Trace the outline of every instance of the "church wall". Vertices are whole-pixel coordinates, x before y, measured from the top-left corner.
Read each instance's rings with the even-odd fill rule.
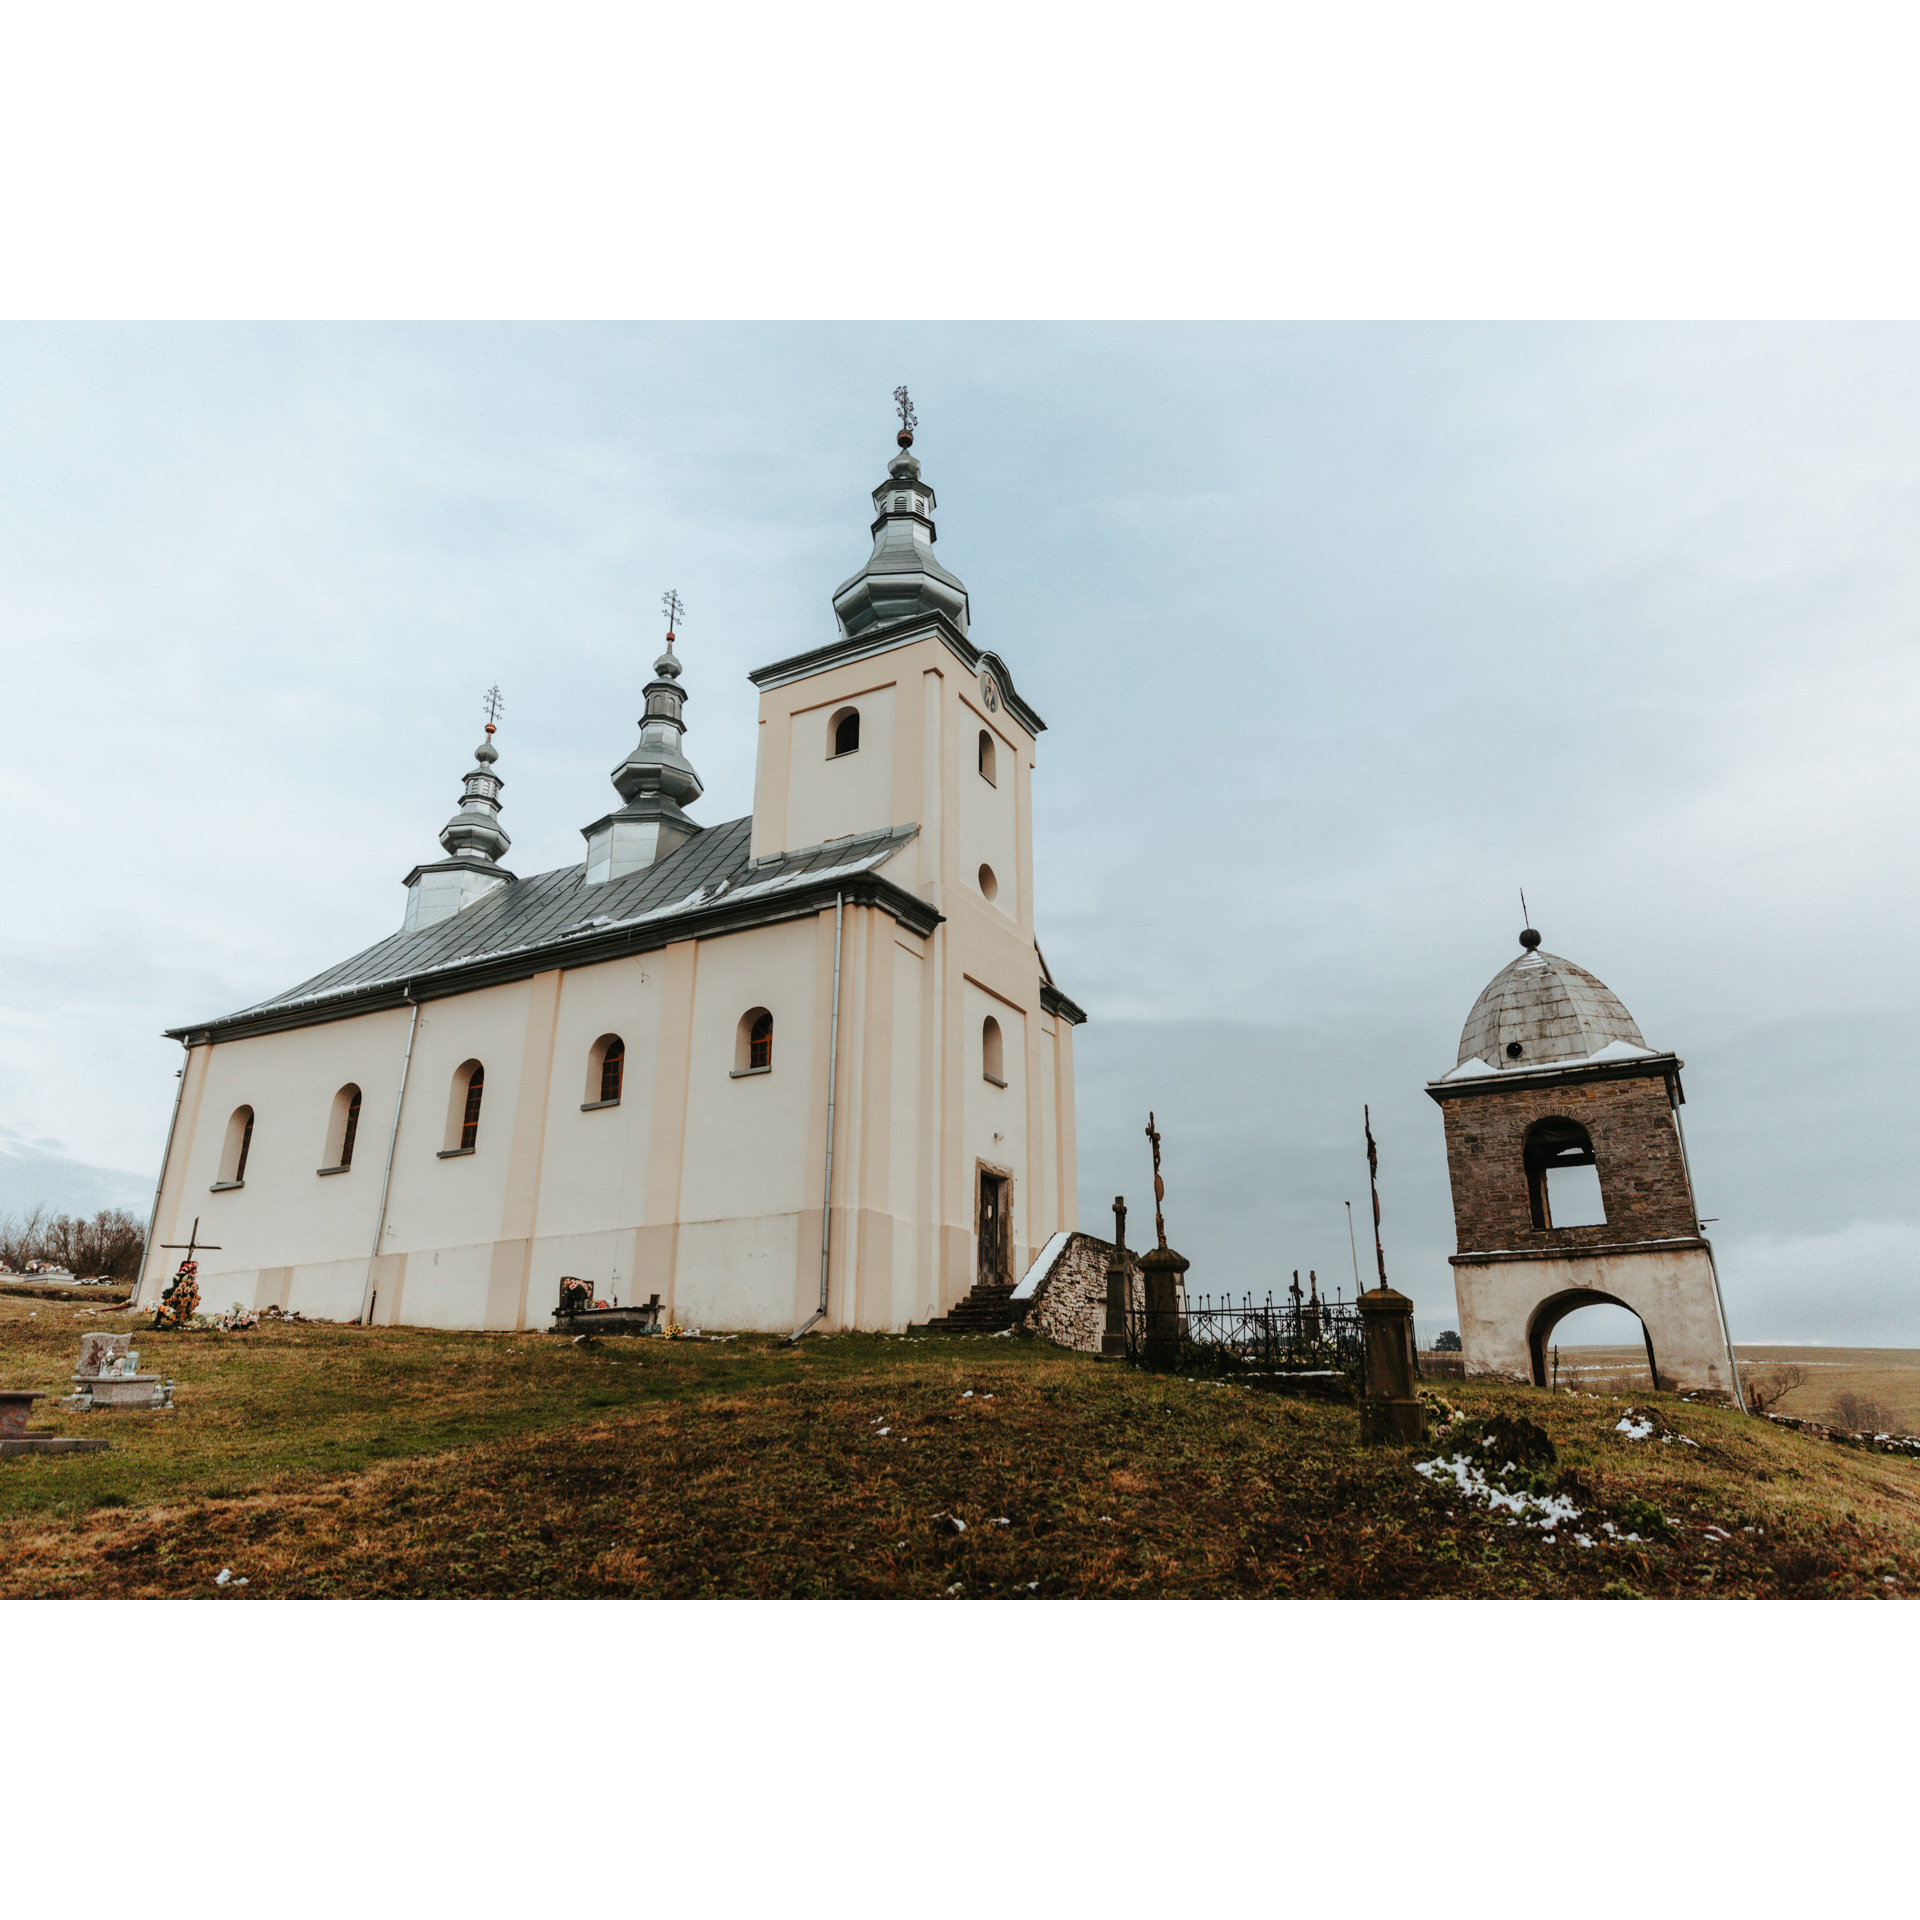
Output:
[[[964,1169],[967,1186],[968,1228],[974,1235],[975,1271],[967,1277],[967,1286],[977,1277],[977,1178],[982,1167],[1011,1174],[1013,1182],[1009,1220],[1009,1279],[1017,1279],[1027,1263],[1026,1250],[1033,1242],[1027,1225],[1032,1212],[1031,1175],[1027,1151],[1028,1052],[1026,1042],[1026,1016],[1020,1008],[969,978],[962,985],[962,1088]],[[984,1078],[982,1054],[983,1025],[989,1015],[1002,1027],[1006,1087],[995,1086]]]
[[[682,1222],[789,1213],[817,1199],[818,1173],[805,1167],[802,1148],[816,1094],[812,1066],[817,1008],[818,922],[808,920],[749,930],[698,943],[686,1109],[686,1159],[676,1211]],[[759,1006],[773,1013],[772,1071],[733,1077],[737,1030],[743,1015]]]
[[[527,1144],[520,1096],[536,988],[545,996],[553,976],[545,975],[423,1004],[399,1136],[381,1253],[409,1253],[489,1244],[502,1236],[517,1137],[524,1156]],[[474,1152],[441,1160],[441,1149],[459,1140],[454,1075],[471,1058],[485,1066],[484,1090]],[[406,1284],[410,1293],[416,1279],[411,1260]],[[477,1325],[482,1307],[476,1298],[473,1323]]]
[[[922,1270],[927,1252],[925,1236],[914,1229],[929,1216],[926,1141],[934,1117],[923,1109],[926,1049],[924,1045],[926,942],[895,937],[892,947],[891,1140],[887,1174],[886,1205],[896,1224],[891,1241],[891,1325],[896,1329],[926,1318]]]
[[[846,692],[808,689],[816,703],[790,715],[786,846],[802,847],[897,824],[892,816],[896,689],[891,676],[892,660],[866,664],[864,679],[854,679]],[[833,756],[830,725],[833,716],[849,705],[860,715],[860,746],[850,754]],[[874,665],[882,667],[882,683],[875,684]],[[853,678],[844,674],[823,676],[827,680]]]
[[[661,1012],[661,963],[650,954],[567,971],[561,979],[551,1078],[546,1105],[547,1142],[538,1201],[538,1223],[565,1222],[573,1235],[605,1235],[640,1224],[644,1211]],[[618,1035],[626,1048],[619,1106],[599,1108],[599,1075],[592,1062],[595,1045],[608,1034]],[[617,1262],[610,1261],[576,1270],[599,1283]]]
[[[1018,829],[1018,795],[1020,763],[1028,747],[1023,733],[1003,727],[980,708],[975,685],[963,680],[954,704],[956,729],[955,778],[958,819],[957,868],[950,881],[979,895],[979,867],[990,865],[998,885],[993,907],[1018,927],[1027,917],[1021,839]],[[991,784],[978,771],[978,733],[985,727],[996,742],[996,782]]]
[[[183,1094],[182,1115],[157,1219],[156,1242],[181,1241],[197,1214],[204,1239],[219,1246],[200,1261],[200,1288],[204,1310],[254,1304],[262,1270],[284,1266],[288,1251],[297,1247],[317,1270],[342,1261],[359,1272],[350,1285],[334,1275],[327,1292],[352,1291],[355,1313],[378,1212],[379,1195],[409,1016],[406,1011],[393,1010],[192,1050],[192,1105]],[[352,1164],[346,1173],[322,1174],[335,1095],[350,1081],[361,1088],[362,1104]],[[254,1110],[254,1131],[242,1186],[215,1193],[230,1115],[241,1104]],[[180,1257],[155,1244],[144,1265],[143,1298],[155,1298]],[[296,1269],[290,1299],[306,1290]]]

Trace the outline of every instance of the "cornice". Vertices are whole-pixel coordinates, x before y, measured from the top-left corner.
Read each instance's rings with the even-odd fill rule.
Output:
[[[844,636],[822,647],[775,662],[749,673],[748,678],[762,692],[797,682],[837,666],[855,663],[926,638],[938,638],[975,675],[985,661],[991,663],[1004,693],[1007,709],[1035,736],[1046,729],[1046,723],[1016,691],[1006,663],[994,652],[976,647],[944,614],[934,611],[848,637]]]
[[[1477,1097],[1517,1089],[1539,1089],[1562,1085],[1636,1077],[1665,1077],[1671,1084],[1675,1104],[1685,1104],[1679,1077],[1684,1062],[1671,1052],[1639,1058],[1573,1063],[1529,1069],[1500,1070],[1459,1081],[1440,1079],[1427,1082],[1424,1090],[1440,1105],[1457,1098]]]
[[[1087,1023],[1088,1016],[1076,1003],[1049,982],[1043,979],[1040,984],[1040,1003],[1044,1010],[1076,1026]]]

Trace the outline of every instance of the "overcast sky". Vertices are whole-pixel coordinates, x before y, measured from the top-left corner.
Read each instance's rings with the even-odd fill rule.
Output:
[[[1091,1014],[1078,1039],[1082,1225],[1105,1233],[1116,1191],[1150,1211],[1146,1110],[1166,1136],[1169,1230],[1199,1291],[1276,1289],[1295,1265],[1352,1288],[1344,1200],[1366,1226],[1362,1102],[1379,1134],[1388,1267],[1432,1330],[1453,1320],[1441,1121],[1422,1084],[1450,1066],[1474,996],[1515,953],[1522,885],[1548,949],[1594,970],[1685,1069],[1687,1134],[1737,1339],[1920,1344],[1914,997],[1915,626],[1920,607],[1920,332],[1891,326],[610,326],[13,326],[0,329],[0,622],[9,666],[0,1203],[151,1198],[180,1054],[158,1029],[247,1005],[392,931],[408,867],[437,853],[490,681],[504,687],[504,817],[520,874],[574,862],[631,740],[664,586],[682,591],[689,737],[709,824],[750,809],[756,666],[831,637],[830,591],[868,552],[869,493],[892,450],[891,388],[911,384],[946,563],[970,588],[974,629],[1046,719],[1035,786],[1038,929],[1055,977]]]

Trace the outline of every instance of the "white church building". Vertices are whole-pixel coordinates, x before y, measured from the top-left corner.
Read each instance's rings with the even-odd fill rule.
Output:
[[[941,1314],[980,1282],[1003,1283],[1076,1217],[1073,1028],[1086,1017],[1052,982],[1035,938],[1031,811],[1038,717],[1000,659],[971,640],[967,589],[933,557],[935,503],[905,431],[875,500],[871,558],[832,595],[837,632],[824,644],[762,668],[753,815],[712,826],[689,817],[702,783],[682,751],[684,692],[672,633],[647,686],[637,745],[612,773],[617,803],[586,826],[580,864],[525,878],[509,871],[491,724],[435,859],[407,874],[403,926],[367,950],[256,1006],[170,1031],[187,1049],[139,1295],[154,1302],[197,1217],[203,1306],[272,1305],[324,1319],[498,1330],[547,1326],[563,1274],[584,1277],[607,1302],[661,1301],[667,1319],[719,1329],[900,1328]]]

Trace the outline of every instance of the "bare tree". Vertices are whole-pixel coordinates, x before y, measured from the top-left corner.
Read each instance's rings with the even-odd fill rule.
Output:
[[[1853,1433],[1876,1433],[1890,1431],[1894,1424],[1893,1417],[1885,1405],[1869,1395],[1851,1390],[1844,1390],[1834,1395],[1829,1408],[1829,1417],[1833,1424]]]
[[[1786,1364],[1748,1375],[1747,1383],[1749,1407],[1754,1414],[1765,1414],[1778,1406],[1785,1397],[1805,1385],[1809,1378],[1807,1368],[1796,1364]]]
[[[80,1277],[105,1277],[116,1280],[131,1280],[137,1272],[144,1249],[144,1230],[140,1222],[122,1209],[103,1209],[91,1219],[52,1214],[44,1205],[36,1204],[24,1213],[0,1215],[0,1264],[18,1271],[31,1261],[53,1262]]]

